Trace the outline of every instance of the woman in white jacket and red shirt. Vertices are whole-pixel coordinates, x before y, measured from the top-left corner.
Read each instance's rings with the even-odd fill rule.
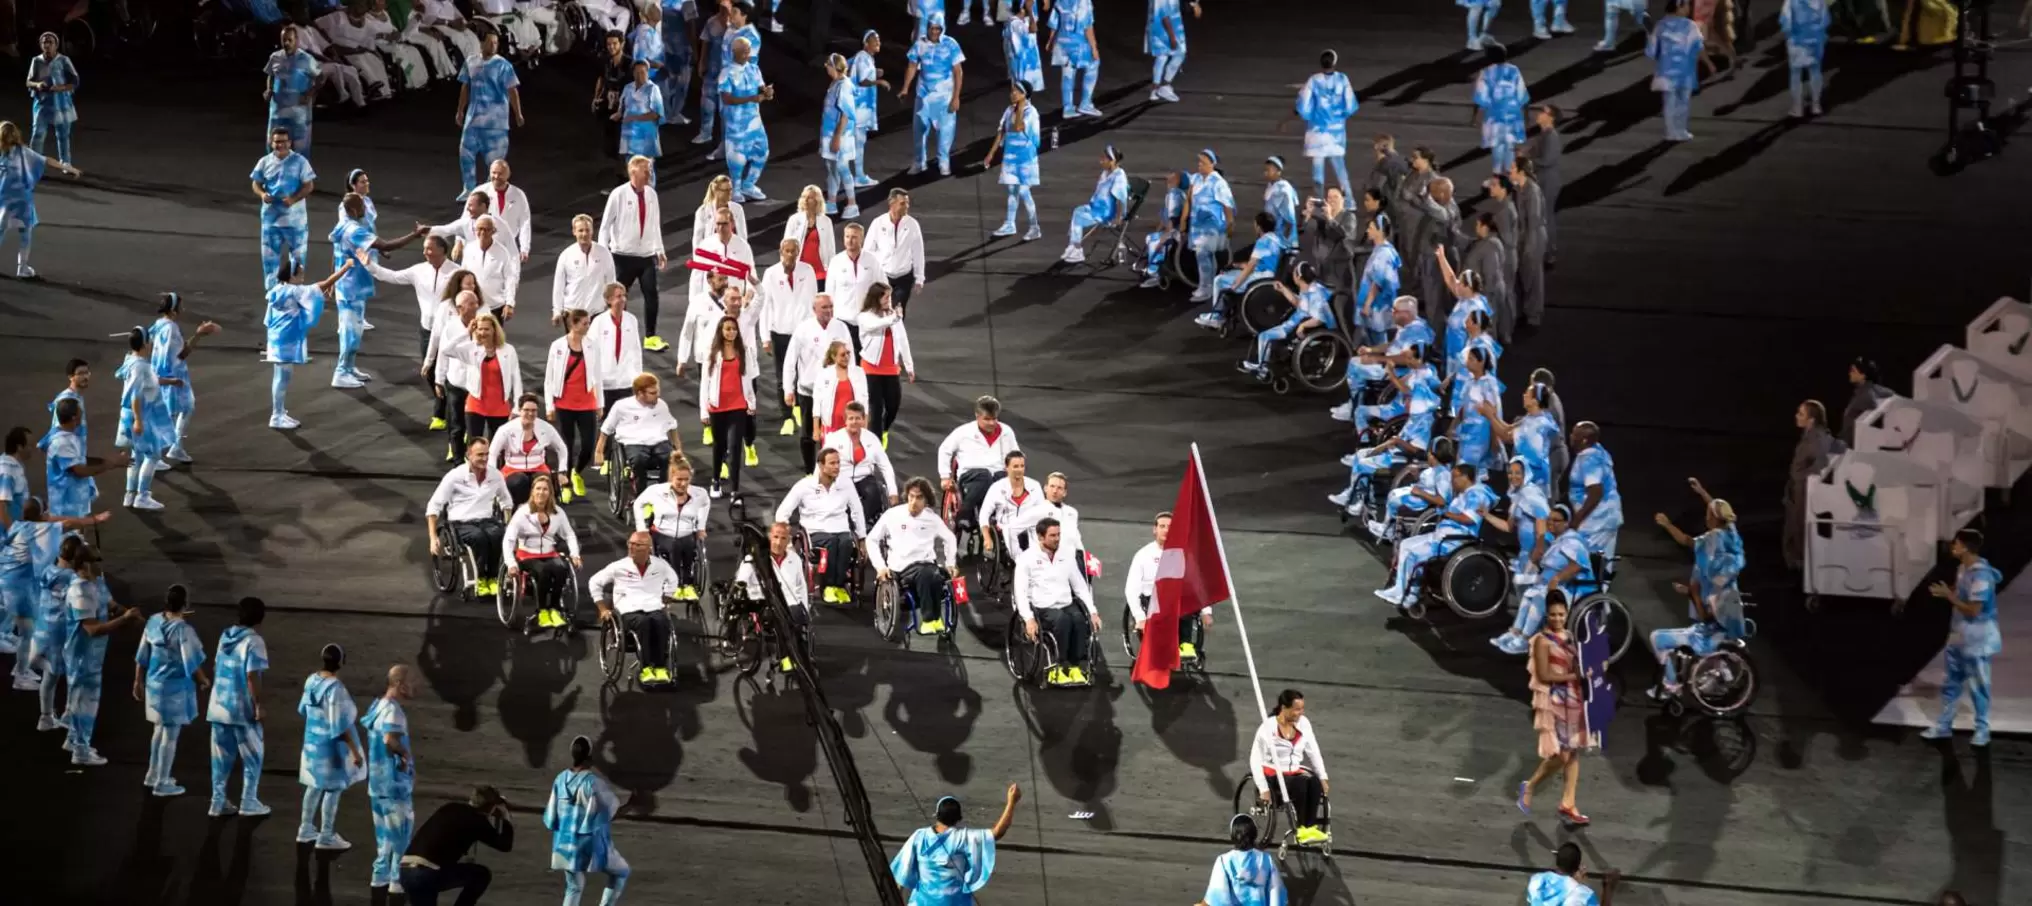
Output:
[[[915,383],[914,362],[901,312],[894,307],[890,285],[878,283],[871,286],[855,319],[860,347],[860,366],[866,376],[868,395],[863,405],[868,409],[869,429],[878,435],[886,450],[889,430],[900,408],[902,379],[906,376]]]
[[[756,403],[755,382],[760,373],[760,351],[747,344],[738,321],[732,317],[722,317],[715,331],[716,342],[703,361],[699,396],[701,418],[712,428],[713,456],[709,496],[716,499],[730,493],[732,506],[743,505],[739,487],[743,452],[752,441],[748,434]],[[724,486],[720,477],[724,472],[728,477]]]
[[[475,316],[466,336],[454,338],[450,346],[440,351],[441,356],[463,362],[466,366],[464,388],[466,395],[465,413],[468,437],[491,438],[511,417],[513,401],[519,400],[524,392],[518,358],[514,347],[507,342],[504,329],[493,314],[484,312]]]
[[[817,279],[824,280],[827,265],[836,253],[836,240],[832,218],[826,212],[826,203],[823,192],[818,186],[808,185],[799,196],[798,209],[788,218],[782,238],[796,240],[800,243],[799,259],[812,267]]]
[[[543,381],[543,395],[549,420],[564,438],[568,453],[558,483],[558,503],[565,504],[585,495],[582,473],[590,464],[604,408],[602,389],[603,357],[593,353],[588,340],[592,316],[583,310],[569,310],[566,314],[566,334],[552,343],[547,355]]]
[[[529,499],[531,485],[536,476],[552,474],[550,462],[554,457],[560,470],[566,467],[569,453],[563,440],[551,424],[539,418],[542,401],[535,393],[525,393],[517,401],[516,414],[491,437],[489,448],[489,464],[500,469],[514,503],[519,506]]]
[[[538,609],[534,617],[538,628],[555,628],[569,625],[571,618],[560,609],[565,588],[572,579],[571,568],[582,567],[579,543],[568,517],[554,502],[559,495],[552,475],[536,477],[530,486],[528,501],[517,508],[506,524],[503,537],[503,561],[510,581],[514,581],[518,571],[529,571],[536,584]]]
[[[844,428],[846,424],[846,406],[852,402],[859,402],[866,408],[869,397],[867,377],[845,341],[835,340],[826,350],[813,382],[813,438],[821,447],[828,433]]]

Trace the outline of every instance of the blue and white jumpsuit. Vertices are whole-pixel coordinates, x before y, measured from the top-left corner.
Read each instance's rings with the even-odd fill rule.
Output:
[[[1496,419],[1501,417],[1503,385],[1491,370],[1476,378],[1464,377],[1454,385],[1453,398],[1458,463],[1476,467],[1484,479],[1490,470],[1498,468],[1507,458],[1500,442],[1494,435],[1491,417],[1482,414],[1477,406],[1487,403],[1497,408]]]
[[[376,295],[376,283],[369,268],[355,263],[334,285],[339,351],[333,374],[334,387],[347,385],[341,378],[349,378],[353,381],[366,381],[371,377],[356,367],[357,354],[366,322],[366,305]],[[333,246],[334,270],[345,266],[360,251],[367,251],[370,261],[379,259],[373,246],[377,239],[372,229],[361,221],[345,220],[336,225],[329,237]]]
[[[1571,34],[1574,30],[1567,18],[1567,0],[1531,0],[1530,7],[1534,26],[1533,35],[1541,40],[1548,39],[1555,34]],[[1551,19],[1548,27],[1547,14],[1550,5]]]
[[[867,138],[879,125],[878,101],[881,93],[877,82],[881,80],[880,70],[873,56],[864,49],[851,58],[848,79],[853,83],[856,109],[855,129],[852,137],[856,144],[856,151],[852,166],[856,187],[874,186],[876,181],[866,176]]]
[[[1621,14],[1627,13],[1634,17],[1639,32],[1649,31],[1649,19],[1646,0],[1604,0],[1605,11],[1604,38],[1594,46],[1594,50],[1601,52],[1612,51],[1617,42],[1618,24]]]
[[[256,716],[256,704],[250,697],[249,678],[270,668],[264,640],[253,627],[235,625],[225,630],[220,636],[215,657],[215,675],[206,717],[211,727],[210,754],[211,778],[211,812],[223,813],[227,807],[227,784],[237,762],[244,776],[238,808],[243,813],[266,813],[267,807],[260,802],[257,794],[265,752],[263,726]]]
[[[321,71],[320,64],[309,52],[300,49],[293,54],[278,50],[271,54],[264,69],[268,81],[269,109],[263,144],[268,145],[268,134],[279,128],[287,130],[295,153],[307,156],[312,148],[312,121],[315,91]]]
[[[1416,368],[1404,370],[1402,378],[1408,389],[1390,402],[1379,406],[1358,407],[1356,415],[1358,425],[1366,425],[1369,420],[1386,420],[1402,413],[1407,418],[1397,434],[1398,445],[1383,451],[1366,448],[1355,453],[1351,461],[1347,498],[1350,506],[1365,507],[1368,498],[1365,487],[1378,474],[1423,457],[1424,451],[1429,450],[1440,406],[1438,380],[1429,367],[1422,364]],[[1451,497],[1451,484],[1440,496]]]
[[[1384,342],[1391,329],[1391,313],[1394,302],[1400,292],[1402,260],[1394,246],[1386,239],[1372,249],[1360,277],[1355,297],[1357,308],[1355,316],[1359,325],[1366,334],[1364,345],[1376,345]]]
[[[59,713],[56,696],[58,681],[69,673],[69,636],[71,619],[68,592],[75,578],[75,573],[52,558],[45,567],[34,568],[32,591],[34,612],[30,650],[32,665],[40,672],[39,695],[40,714],[37,730],[66,728],[66,721]]]
[[[715,15],[706,19],[701,31],[700,51],[704,60],[700,108],[701,112],[699,133],[693,139],[693,144],[708,144],[715,141],[720,103],[717,90],[720,75],[727,60],[724,41],[728,30],[723,16]]]
[[[592,770],[568,770],[560,773],[554,781],[543,817],[544,826],[552,832],[551,869],[565,872],[564,906],[579,906],[587,874],[596,872],[608,875],[608,885],[602,899],[602,906],[610,906],[620,899],[630,873],[630,865],[612,844],[611,821],[620,803],[606,781]]]
[[[307,198],[288,205],[287,199],[317,179],[307,156],[293,152],[279,157],[271,153],[261,156],[248,177],[274,200],[261,203],[260,249],[265,289],[277,285],[281,264],[286,255],[292,263],[294,270],[300,270],[308,265],[308,227]]]
[[[43,88],[30,91],[32,101],[31,148],[39,153],[43,151],[46,136],[54,135],[57,161],[73,163],[71,138],[73,125],[77,119],[73,95],[79,83],[79,75],[71,60],[61,53],[49,58],[38,54],[30,59],[27,81],[42,84]]]
[[[1035,32],[1035,14],[1026,7],[1010,17],[1004,26],[1003,44],[1008,71],[1012,81],[1026,86],[1033,97],[1044,90],[1045,86],[1040,49]]]
[[[956,67],[966,60],[958,42],[942,32],[936,43],[927,38],[918,40],[909,53],[908,60],[917,66],[916,101],[913,124],[915,134],[916,168],[921,170],[927,165],[928,137],[934,130],[937,134],[937,161],[942,174],[948,172],[956,115],[949,107],[954,98],[954,76]]]
[[[274,367],[271,389],[271,424],[288,419],[285,401],[294,366],[309,362],[307,339],[309,332],[320,320],[325,300],[324,293],[316,286],[297,284],[278,284],[268,290],[264,324],[266,332],[265,357]]]
[[[1339,328],[1331,306],[1332,290],[1322,281],[1317,281],[1299,293],[1297,304],[1284,321],[1258,334],[1252,363],[1259,368],[1267,367],[1269,347],[1274,343],[1292,338],[1299,327],[1308,320],[1318,320],[1322,326],[1314,329],[1335,330]]]
[[[1232,850],[1216,858],[1206,890],[1201,899],[1205,906],[1288,906],[1288,896],[1275,856],[1264,849]]]
[[[188,362],[184,355],[184,339],[178,322],[165,317],[158,320],[150,327],[151,361],[159,383],[163,379],[174,379],[179,383],[161,387],[171,419],[171,442],[164,454],[168,458],[188,461],[185,449],[188,426],[194,412],[194,394]]]
[[[1153,58],[1152,80],[1153,88],[1161,90],[1171,85],[1182,67],[1187,52],[1187,44],[1181,0],[1150,0],[1146,23],[1146,53]]]
[[[1448,315],[1444,333],[1443,361],[1450,378],[1457,378],[1465,374],[1464,359],[1467,347],[1467,322],[1472,314],[1480,312],[1494,324],[1494,311],[1485,298],[1479,294],[1463,299],[1457,299]],[[1496,362],[1491,358],[1489,372],[1494,373]]]
[[[1966,689],[1970,697],[1974,717],[1975,745],[1987,745],[1990,736],[1991,668],[1993,657],[2001,651],[2001,637],[1998,625],[1996,594],[2002,579],[2001,573],[1985,560],[1978,559],[1975,563],[1961,566],[1957,573],[1955,595],[1962,601],[1980,605],[1980,612],[1974,617],[1965,616],[1957,610],[1951,618],[1951,633],[1945,652],[1946,678],[1942,688],[1942,709],[1929,735],[1943,738],[1951,732],[1961,696]]]
[[[727,102],[726,96],[752,97],[761,95],[764,81],[754,56],[745,64],[729,64],[721,74],[716,89],[722,95],[725,162],[737,196],[759,201],[765,197],[757,183],[768,161],[770,150],[768,137],[760,112],[760,101],[736,104]]]
[[[661,100],[664,93],[660,86],[667,72],[666,41],[662,27],[643,23],[637,25],[629,36],[628,45],[630,64],[639,62],[647,64],[649,81]]]
[[[511,119],[511,95],[520,85],[513,63],[498,54],[491,57],[469,59],[458,78],[467,88],[467,105],[459,148],[462,189],[460,199],[470,194],[477,184],[478,175],[508,156]]]
[[[1723,596],[1738,596],[1737,582],[1745,563],[1743,544],[1735,526],[1729,523],[1720,529],[1711,529],[1692,540],[1695,559],[1690,585],[1711,613],[1705,616],[1689,602],[1689,618],[1695,621],[1691,626],[1680,629],[1660,629],[1651,633],[1649,640],[1653,653],[1663,667],[1662,684],[1668,692],[1676,692],[1680,686],[1671,652],[1684,646],[1697,658],[1715,653],[1723,641],[1744,637],[1746,630],[1739,601],[1732,606],[1720,606]]]
[[[39,222],[35,205],[34,190],[45,174],[47,161],[43,155],[23,145],[0,154],[0,242],[4,242],[5,233],[11,225],[18,234],[17,276],[32,276],[29,266],[34,228]]]
[[[1299,217],[1297,193],[1288,180],[1280,178],[1266,186],[1264,197],[1264,209],[1273,215],[1275,222],[1274,233],[1287,250],[1297,251]]]
[[[1495,38],[1488,33],[1488,29],[1493,25],[1501,6],[1501,0],[1455,0],[1456,5],[1466,9],[1466,49],[1471,50],[1479,50],[1487,44],[1496,42]]]
[[[1500,175],[1508,172],[1515,159],[1515,146],[1525,138],[1524,110],[1531,98],[1520,69],[1512,63],[1492,63],[1477,74],[1472,100],[1481,111],[1481,145],[1491,152],[1494,172]]]
[[[169,403],[159,384],[152,363],[130,352],[115,373],[122,381],[121,410],[115,442],[116,447],[130,451],[132,459],[126,470],[126,494],[138,500],[152,498],[152,483],[163,454],[173,444],[173,423]]]
[[[1693,137],[1688,130],[1691,94],[1698,85],[1698,67],[1704,48],[1704,40],[1696,24],[1685,16],[1667,16],[1659,23],[1647,42],[1646,55],[1656,61],[1652,89],[1663,94],[1663,113],[1665,137],[1668,141],[1683,141]]]
[[[1092,195],[1086,204],[1074,209],[1070,220],[1068,249],[1078,248],[1087,230],[1099,225],[1112,223],[1126,211],[1128,192],[1127,176],[1118,164],[1117,166],[1102,170]]]
[[[1000,124],[1002,138],[999,183],[1006,189],[1005,221],[994,235],[1015,235],[1017,210],[1019,200],[1031,223],[1026,240],[1042,234],[1031,189],[1040,183],[1039,159],[1041,139],[1040,117],[1034,104],[1026,103],[1019,108],[1013,105],[1005,111]]]
[[[1820,113],[1823,82],[1822,63],[1828,39],[1830,14],[1827,0],[1786,0],[1780,9],[1779,19],[1786,43],[1790,93],[1792,98],[1791,116],[1798,117],[1806,112],[1805,98],[1802,94],[1802,71],[1809,77],[1811,109],[1814,113]]]
[[[666,92],[653,82],[641,84],[632,81],[623,87],[619,99],[619,108],[624,121],[620,124],[618,153],[624,161],[638,155],[650,159],[649,185],[654,186],[656,182],[655,162],[661,157],[660,124],[667,120]],[[631,117],[654,113],[658,119],[631,121]]]
[[[1275,232],[1260,234],[1249,253],[1254,268],[1246,272],[1238,268],[1217,275],[1213,285],[1211,314],[1216,323],[1226,315],[1226,294],[1243,292],[1252,285],[1262,280],[1275,279],[1280,260],[1288,247]]]
[[[1600,485],[1602,498],[1584,523],[1572,527],[1585,541],[1588,550],[1600,554],[1607,560],[1615,559],[1618,532],[1623,523],[1622,505],[1615,476],[1613,460],[1606,449],[1598,443],[1575,455],[1569,470],[1568,501],[1576,515],[1583,505],[1588,487]]]
[[[1477,538],[1486,512],[1498,502],[1497,494],[1485,484],[1478,482],[1453,497],[1446,511],[1446,515],[1432,531],[1405,539],[1397,544],[1393,586],[1387,589],[1377,590],[1376,595],[1386,601],[1402,606],[1410,596],[1409,585],[1425,563],[1435,558],[1447,556],[1464,544]],[[1450,517],[1464,517],[1465,523]]]
[[[1393,489],[1386,496],[1381,519],[1372,519],[1369,525],[1372,535],[1382,540],[1394,540],[1395,527],[1411,515],[1424,512],[1433,505],[1413,494],[1414,489],[1424,491],[1449,504],[1454,493],[1451,480],[1452,472],[1451,466],[1445,464],[1429,465],[1421,470],[1412,485]]]
[[[1236,207],[1232,191],[1224,176],[1216,170],[1207,174],[1192,173],[1190,198],[1192,207],[1189,213],[1188,241],[1199,263],[1199,289],[1194,295],[1196,301],[1205,301],[1213,298],[1217,270],[1214,256],[1227,248],[1230,212]]]
[[[183,727],[197,719],[196,674],[207,658],[195,628],[185,619],[171,619],[163,613],[152,615],[145,625],[135,656],[136,669],[144,674],[144,711],[146,719],[155,725],[144,785],[163,796],[182,794],[172,775],[176,745]]]
[[[1543,488],[1530,482],[1521,487],[1510,489],[1507,496],[1511,504],[1509,517],[1518,546],[1518,553],[1511,564],[1515,588],[1527,588],[1540,583],[1538,573],[1532,557],[1539,545],[1550,541],[1537,527],[1541,521],[1549,517],[1551,504]]]
[[[697,34],[697,11],[694,0],[661,0],[663,15],[660,26],[660,36],[664,49],[662,74],[656,81],[662,96],[662,124],[667,125],[682,125],[688,122],[684,115],[694,74]]]
[[[1351,357],[1346,372],[1353,422],[1357,427],[1367,425],[1370,420],[1385,421],[1407,411],[1403,393],[1389,401],[1372,405],[1356,405],[1364,385],[1387,380],[1393,365],[1364,363],[1357,357]],[[1396,329],[1385,348],[1385,357],[1401,356],[1414,347],[1423,347],[1429,361],[1434,339],[1431,329],[1424,321],[1415,319]],[[1423,364],[1419,370],[1431,376],[1434,396],[1438,395],[1440,384],[1437,371],[1428,364]]]
[[[1190,182],[1187,178],[1177,188],[1167,188],[1164,199],[1162,216],[1164,227],[1145,235],[1146,257],[1145,276],[1153,279],[1162,272],[1169,250],[1167,246],[1172,239],[1178,236],[1178,231],[1184,216],[1187,196],[1185,186]]]
[[[95,754],[92,744],[102,690],[104,662],[109,639],[107,635],[92,635],[85,630],[85,621],[105,622],[108,618],[110,596],[102,579],[87,580],[63,570],[69,577],[67,587],[60,593],[65,606],[63,670],[68,692],[64,721],[68,729],[67,747],[75,761],[83,761]],[[43,688],[54,688],[46,676]]]
[[[304,681],[304,690],[297,709],[305,721],[298,782],[305,787],[300,822],[296,838],[299,843],[315,842],[328,847],[341,841],[336,831],[336,817],[341,793],[365,777],[365,764],[355,764],[351,756],[359,742],[357,731],[358,710],[342,682],[334,677],[315,672]]]
[[[37,443],[45,458],[47,495],[46,512],[52,516],[79,518],[89,516],[97,495],[96,480],[91,477],[80,477],[70,472],[73,467],[87,464],[86,443],[82,421],[77,430],[68,431],[54,426]]]
[[[717,36],[709,37],[715,50],[711,57],[713,64],[708,71],[706,87],[711,89],[712,98],[719,114],[719,143],[710,154],[709,159],[720,160],[730,151],[725,144],[730,137],[728,113],[719,88],[726,73],[734,67],[734,45],[737,40],[746,40],[751,51],[750,60],[759,70],[760,58],[763,50],[759,32],[752,24],[736,28],[729,28],[722,24]],[[702,128],[699,138],[712,141],[713,128]]]
[[[941,832],[929,827],[916,829],[905,842],[890,864],[892,878],[900,888],[910,891],[910,906],[975,906],[975,895],[991,880],[996,862],[996,844],[991,830],[953,826]]]
[[[1304,140],[1304,154],[1312,161],[1312,173],[1315,190],[1324,195],[1326,170],[1330,162],[1345,199],[1355,198],[1346,165],[1346,121],[1359,110],[1359,100],[1345,74],[1336,71],[1316,73],[1309,78],[1298,95],[1295,111],[1308,124]]]
[[[855,193],[857,182],[855,172],[865,131],[858,121],[858,92],[852,78],[850,64],[848,77],[833,80],[828,89],[821,118],[819,137],[821,158],[826,162],[826,208],[828,213],[835,212],[838,201],[845,199],[848,219],[860,216]],[[833,143],[837,134],[839,146],[836,151]]]
[[[50,568],[57,559],[64,532],[61,524],[54,522],[28,521],[17,516],[4,535],[4,547],[0,547],[0,602],[4,602],[15,648],[15,662],[11,676],[13,688],[22,691],[38,691],[41,682],[36,667],[35,632],[41,601],[47,592],[37,586],[37,577]],[[20,486],[25,500],[25,478]]]
[[[415,765],[412,758],[398,757],[388,744],[387,736],[394,735],[404,753],[411,753],[406,714],[399,702],[385,696],[372,702],[360,721],[366,735],[370,807],[375,838],[375,852],[370,875],[370,888],[386,887],[397,880],[400,860],[410,840],[414,822],[413,794]]]
[[[1528,483],[1540,489],[1550,499],[1555,491],[1551,458],[1552,452],[1558,445],[1560,430],[1550,411],[1541,410],[1524,415],[1512,432],[1513,456],[1524,461]]]
[[[1523,590],[1519,610],[1510,631],[1494,640],[1497,647],[1515,656],[1528,652],[1530,638],[1540,630],[1545,619],[1548,593],[1553,590],[1552,581],[1569,566],[1577,566],[1577,571],[1558,589],[1564,593],[1570,610],[1580,603],[1580,598],[1595,591],[1599,587],[1586,544],[1577,532],[1570,529],[1551,540],[1540,558],[1533,584]]]
[[[1100,66],[1097,50],[1088,38],[1088,31],[1094,27],[1094,12],[1092,0],[1062,0],[1051,8],[1052,64],[1060,69],[1063,115],[1099,116],[1101,112],[1094,105],[1094,94]],[[1079,93],[1076,100],[1074,79],[1076,69],[1080,74]]]

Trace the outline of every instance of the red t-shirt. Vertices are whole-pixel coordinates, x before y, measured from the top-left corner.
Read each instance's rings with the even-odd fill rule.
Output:
[[[582,351],[569,351],[561,395],[553,402],[556,409],[570,411],[596,411],[599,407],[599,402],[587,385],[585,374],[585,358]]]
[[[719,383],[716,400],[710,410],[715,413],[747,410],[748,406],[743,389],[743,362],[738,358],[722,360],[720,366]]]
[[[835,429],[844,425],[847,405],[854,401],[852,384],[847,379],[841,379],[837,385],[832,405],[831,418],[826,424],[827,429]]]
[[[857,465],[864,461],[866,457],[866,449],[859,436],[850,436],[851,452],[851,463]]]
[[[467,411],[484,417],[505,418],[510,414],[510,406],[505,394],[505,389],[500,362],[497,357],[489,356],[480,365],[481,377],[480,393],[468,396]]]
[[[822,260],[817,229],[813,226],[809,228],[800,245],[800,260],[810,265],[818,279],[823,280],[826,276],[826,262]],[[848,304],[848,300],[840,300],[840,304]],[[857,300],[851,304],[858,304]]]
[[[885,330],[875,341],[881,349],[875,359],[863,359],[863,369],[866,374],[874,375],[893,376],[900,373],[900,367],[895,354],[895,344],[889,331]]]

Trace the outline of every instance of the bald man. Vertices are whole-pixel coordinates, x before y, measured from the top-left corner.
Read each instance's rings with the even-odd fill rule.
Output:
[[[680,584],[677,574],[665,559],[653,557],[653,541],[650,532],[638,531],[628,538],[628,556],[605,567],[589,580],[588,587],[596,602],[602,624],[619,619],[622,628],[635,635],[639,647],[640,679],[644,685],[671,683],[669,668],[671,625],[664,606],[673,601]]]
[[[398,665],[389,668],[385,693],[374,701],[361,719],[367,737],[369,760],[368,782],[376,849],[369,886],[391,893],[401,893],[398,877],[400,859],[409,842],[414,822],[413,804],[414,766],[409,745],[408,727],[402,702],[415,696],[415,681],[410,667]]]

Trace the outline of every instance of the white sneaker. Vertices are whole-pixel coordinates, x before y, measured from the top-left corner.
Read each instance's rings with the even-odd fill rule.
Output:
[[[1172,85],[1167,84],[1158,88],[1158,92],[1162,100],[1172,103],[1180,102],[1180,99]]]
[[[353,846],[341,836],[335,833],[325,836],[321,836],[316,840],[315,849],[322,851],[347,851]]]
[[[1103,116],[1102,111],[1090,104],[1081,107],[1077,110],[1080,116],[1085,117],[1099,118]]]
[[[1384,588],[1372,592],[1375,596],[1391,604],[1401,606],[1403,602],[1401,595],[1397,594],[1393,588]]]
[[[743,189],[742,194],[746,199],[754,201],[765,201],[769,199],[764,192],[757,187],[752,186],[747,188]]]
[[[169,798],[181,796],[187,792],[185,788],[173,782],[166,782],[152,788],[151,792],[154,797]]]
[[[361,323],[362,332],[374,330],[375,326],[370,322],[363,320]]]
[[[848,206],[841,215],[845,220],[857,220],[861,215],[860,209],[856,206]]]
[[[135,494],[128,492],[123,495],[122,502],[122,507],[132,507],[135,499]]]
[[[702,132],[695,136],[691,143],[694,144],[707,144],[713,142],[714,138],[710,133]]]
[[[223,817],[236,814],[236,809],[230,803],[214,802],[208,808],[207,813],[209,817]]]
[[[297,420],[285,414],[272,415],[268,424],[271,429],[280,430],[293,430],[299,427],[301,423]]]
[[[1802,105],[1795,103],[1789,108],[1788,117],[1792,119],[1799,119],[1805,117],[1805,112]]]
[[[33,676],[27,677],[18,677],[12,680],[12,688],[17,691],[39,692],[41,685],[40,679]],[[39,725],[37,729],[42,729]]]
[[[1612,52],[1616,46],[1607,40],[1597,42],[1592,49],[1597,52]]]
[[[785,29],[783,24],[779,21],[772,21],[770,27],[770,31],[774,33],[782,33]],[[392,892],[399,892],[399,885],[392,885]]]
[[[1165,100],[1162,95],[1162,87],[1152,90],[1148,96],[1149,102],[1162,102]]]
[[[941,177],[950,177],[951,173],[950,164],[947,162],[941,162],[938,167],[939,173]]]
[[[862,176],[855,179],[855,186],[858,188],[872,187],[878,184],[878,181],[870,177]]]
[[[399,881],[391,881],[387,888],[390,895],[400,895],[405,891]],[[779,23],[772,30],[780,32],[782,29]]]
[[[38,273],[30,266],[23,264],[17,266],[15,276],[19,279],[32,279],[36,277]]]
[[[1329,502],[1337,506],[1346,507],[1349,503],[1350,494],[1349,490],[1343,490],[1326,496]]]
[[[363,389],[366,383],[354,375],[345,373],[334,374],[331,383],[332,387],[340,389]]]
[[[1213,298],[1212,292],[1208,291],[1199,291],[1197,290],[1189,296],[1188,303],[1202,303],[1211,302]]]
[[[189,455],[183,446],[179,445],[172,447],[165,455],[165,459],[175,460],[179,462],[188,463],[193,461],[192,457]]]
[[[1352,468],[1358,458],[1357,454],[1349,453],[1351,454],[1345,454],[1339,459],[1342,466]]]
[[[957,26],[963,26],[971,24],[970,13],[963,11],[955,23]]]
[[[1391,540],[1388,526],[1378,520],[1365,520],[1365,526],[1373,537],[1380,541],[1387,541]]]
[[[268,815],[272,810],[267,806],[257,800],[243,799],[239,806],[239,814],[244,817],[256,817]]]
[[[48,732],[66,728],[62,722],[50,715],[40,715],[35,729],[40,732]],[[40,687],[38,683],[37,691]]]
[[[1330,409],[1330,417],[1337,421],[1348,422],[1352,422],[1353,410],[1353,406],[1351,402],[1345,402]]]
[[[1161,284],[1160,278],[1155,276],[1148,276],[1138,284],[1138,288],[1158,288]]]
[[[73,765],[89,767],[103,766],[108,763],[107,759],[92,749],[73,750],[71,762]]]
[[[708,160],[715,161],[720,161],[724,160],[724,145],[715,148],[708,154]]]
[[[296,842],[300,844],[317,842],[318,834],[314,827],[306,826],[300,826],[296,838]]]
[[[926,168],[922,163],[912,165],[906,173],[911,176],[918,176],[923,174]]]
[[[1551,32],[1547,28],[1542,27],[1535,27],[1532,34],[1533,38],[1540,40],[1550,40],[1552,36]]]
[[[1026,242],[1034,241],[1042,238],[1043,232],[1039,226],[1033,223],[1027,231],[1023,235],[1021,241]]]
[[[1085,259],[1083,249],[1077,245],[1069,245],[1062,254],[1060,260],[1065,263],[1072,264],[1084,263]]]
[[[717,480],[711,483],[709,490],[709,498],[714,500],[721,499],[724,494],[723,488]]]
[[[1930,726],[1920,732],[1919,736],[1924,739],[1931,740],[1937,740],[1948,739],[1952,737],[1953,733],[1951,729],[1943,729],[1937,726]]]
[[[164,505],[155,499],[149,494],[137,495],[133,502],[129,505],[132,509],[153,511],[165,509]]]
[[[999,238],[1012,236],[1016,235],[1017,231],[1015,224],[1013,222],[1006,222],[991,233],[991,236]]]

